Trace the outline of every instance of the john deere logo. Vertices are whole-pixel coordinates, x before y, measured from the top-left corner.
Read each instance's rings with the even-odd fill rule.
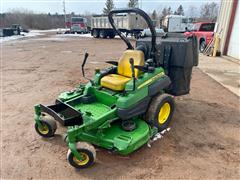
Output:
[[[138,86],[138,90],[139,89],[149,84],[159,78],[163,76],[164,74],[164,72],[162,72],[158,74],[146,81],[142,84]]]

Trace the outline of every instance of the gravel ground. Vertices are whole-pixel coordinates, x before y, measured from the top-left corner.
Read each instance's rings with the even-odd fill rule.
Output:
[[[50,34],[26,39],[22,38],[17,41],[2,43],[2,75],[3,84],[2,88],[3,94],[2,102],[1,137],[1,177],[5,179],[101,179],[172,179],[180,178],[189,179],[240,179],[239,166],[240,162],[239,147],[239,126],[240,122],[239,103],[239,98],[197,68],[194,69],[192,78],[191,91],[189,95],[176,98],[176,111],[171,126],[171,130],[161,139],[154,143],[151,148],[145,146],[128,156],[113,154],[103,149],[97,149],[97,163],[92,167],[78,172],[66,162],[67,146],[61,139],[65,129],[59,125],[56,136],[50,139],[44,139],[38,136],[34,130],[33,109],[34,104],[41,103],[49,104],[53,103],[58,94],[63,91],[72,89],[81,82],[87,82],[81,77],[80,66],[85,49],[90,53],[89,62],[86,66],[87,76],[91,77],[95,67],[103,68],[109,66],[103,62],[107,60],[118,59],[125,48],[123,42],[118,39],[110,40],[99,40],[83,37],[67,37],[55,36]]]

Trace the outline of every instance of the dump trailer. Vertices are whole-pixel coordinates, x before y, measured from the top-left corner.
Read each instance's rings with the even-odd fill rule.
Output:
[[[142,32],[145,27],[146,29],[146,24],[142,18],[138,15],[134,14],[126,14],[124,15],[117,15],[113,17],[114,21],[115,21],[116,25],[120,31],[126,33],[126,35],[130,34],[136,38],[137,38],[140,36],[141,30]],[[110,23],[109,24],[108,16],[98,15],[96,15],[91,18],[91,35],[95,38],[105,38],[109,37],[110,38],[114,38],[116,34],[116,33],[113,29]]]

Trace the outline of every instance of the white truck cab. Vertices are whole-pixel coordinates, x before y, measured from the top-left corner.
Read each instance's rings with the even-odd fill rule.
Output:
[[[166,15],[161,21],[161,23],[160,23],[165,32],[185,32],[186,30],[186,28],[190,30],[193,25],[194,19],[192,18],[187,18],[186,16],[178,15]]]

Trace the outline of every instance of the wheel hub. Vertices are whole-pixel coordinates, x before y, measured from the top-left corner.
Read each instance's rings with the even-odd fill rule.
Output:
[[[168,118],[170,114],[171,108],[169,103],[167,102],[165,103],[164,103],[160,110],[159,114],[158,115],[158,120],[160,124],[164,124]]]
[[[42,126],[40,127],[38,127],[39,132],[45,135],[49,133],[49,129],[47,125],[46,124],[42,124]]]
[[[88,155],[85,153],[81,152],[80,154],[82,158],[82,160],[77,159],[74,155],[73,160],[73,161],[80,166],[86,165],[88,163],[89,159]]]

